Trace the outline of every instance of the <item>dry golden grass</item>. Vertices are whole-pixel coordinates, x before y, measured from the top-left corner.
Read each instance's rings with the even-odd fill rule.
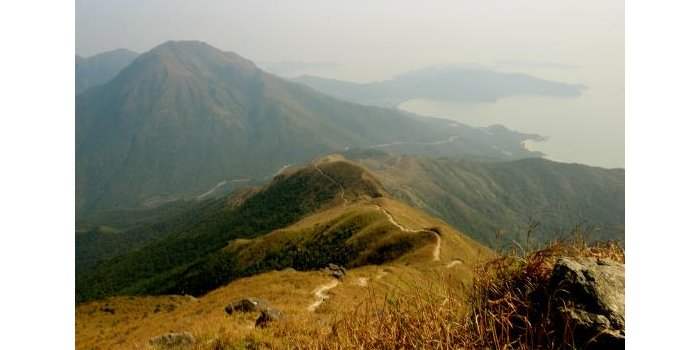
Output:
[[[191,332],[197,340],[194,349],[515,349],[556,349],[565,347],[561,339],[554,338],[548,316],[539,309],[533,311],[527,295],[546,283],[558,256],[579,256],[607,258],[624,263],[624,250],[614,243],[588,245],[580,241],[554,243],[543,249],[527,254],[501,256],[480,264],[473,262],[451,268],[424,260],[353,269],[337,287],[329,291],[330,298],[315,311],[309,312],[306,307],[314,300],[313,289],[332,280],[320,272],[277,271],[238,280],[195,301],[185,297],[160,297],[118,298],[81,305],[76,312],[77,349],[149,349],[148,338],[169,332]],[[254,328],[255,314],[226,315],[222,308],[229,302],[247,296],[262,297],[284,312],[284,318],[264,329]],[[154,313],[155,305],[175,304],[175,308]],[[116,310],[114,315],[99,310],[106,302]]]
[[[586,244],[581,241],[554,242],[546,248],[522,256],[510,255],[495,259],[477,268],[473,285],[469,286],[445,279],[440,283],[426,286],[416,285],[405,293],[391,294],[382,301],[378,298],[368,298],[362,307],[343,317],[330,327],[332,331],[324,337],[314,338],[311,342],[300,344],[299,348],[338,349],[551,349],[571,348],[569,339],[554,336],[554,327],[546,305],[532,305],[530,294],[546,286],[557,258],[564,256],[605,258],[624,263],[624,250],[614,243]]]
[[[435,237],[428,235],[423,245],[394,261],[380,266],[370,265],[352,269],[338,286],[328,291],[329,299],[313,312],[307,308],[314,301],[314,289],[333,280],[327,275],[317,271],[301,272],[290,269],[270,272],[237,280],[198,299],[183,296],[121,297],[79,305],[76,309],[76,349],[151,349],[148,339],[170,332],[189,332],[196,337],[195,349],[414,349],[530,348],[542,341],[540,325],[533,321],[536,315],[522,314],[525,296],[520,289],[525,281],[533,285],[547,278],[556,257],[564,255],[606,257],[624,262],[624,251],[614,244],[590,246],[580,242],[556,243],[542,250],[528,254],[500,256],[464,236],[444,223],[400,202],[386,198],[354,204],[342,210],[331,208],[326,212],[309,216],[286,230],[280,230],[262,240],[284,239],[287,231],[299,231],[351,211],[367,217],[382,217],[375,204],[385,207],[405,227],[418,230],[438,226],[442,243],[439,262],[433,260]],[[257,313],[226,315],[223,310],[227,304],[244,297],[263,298],[284,314],[283,319],[264,329],[254,328]],[[233,243],[228,249],[236,249],[238,245],[254,244],[256,240]],[[518,318],[533,324],[520,331]],[[115,313],[101,311],[107,304]]]
[[[407,295],[414,287],[435,283],[435,277],[420,265],[413,267],[399,264],[382,266],[367,266],[351,270],[338,286],[328,292],[331,297],[312,313],[306,309],[314,300],[313,289],[333,279],[322,272],[276,271],[238,280],[225,287],[216,290],[196,300],[181,296],[139,297],[120,297],[80,305],[76,311],[76,349],[151,349],[147,342],[150,338],[170,332],[191,332],[197,339],[196,349],[210,349],[245,348],[246,344],[255,348],[270,348],[281,349],[305,345],[315,347],[315,341],[331,333],[331,326],[351,312],[366,306],[368,301],[399,299],[398,295]],[[226,315],[223,309],[227,304],[238,299],[252,296],[262,298],[283,312],[285,318],[266,329],[254,328],[257,313]],[[114,309],[114,314],[99,310],[106,305]],[[459,273],[451,268],[450,273]]]

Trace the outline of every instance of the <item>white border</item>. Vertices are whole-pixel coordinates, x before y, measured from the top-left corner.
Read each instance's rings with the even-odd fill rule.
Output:
[[[0,245],[2,348],[42,348],[61,349],[74,347],[74,253],[73,234],[74,152],[74,5],[70,1],[6,2],[0,6],[1,78],[0,183],[2,230]],[[697,319],[700,309],[697,302],[700,247],[697,218],[700,198],[700,174],[698,160],[700,131],[698,120],[700,66],[698,17],[700,5],[690,1],[635,1],[627,1],[626,36],[626,93],[627,275],[627,340],[631,349],[687,348],[696,346]]]
[[[634,0],[626,3],[626,212],[627,216],[626,229],[626,327],[627,345],[632,349],[684,349],[697,347],[697,318],[700,312],[697,300],[700,261],[699,226],[697,222],[700,196],[700,175],[698,163],[700,131],[698,119],[700,68],[698,15],[700,4],[690,1],[646,1]]]
[[[2,279],[0,291],[1,349],[70,349],[74,347],[74,157],[74,57],[75,13],[73,1],[5,1],[0,4],[0,107],[2,111],[0,115],[0,228],[0,275]]]

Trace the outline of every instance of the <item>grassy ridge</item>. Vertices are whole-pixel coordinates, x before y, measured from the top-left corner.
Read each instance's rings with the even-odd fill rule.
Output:
[[[206,257],[174,276],[154,281],[151,292],[201,295],[231,280],[274,270],[279,270],[290,267],[301,271],[314,270],[334,263],[350,267],[360,266],[368,263],[381,264],[398,258],[406,253],[431,242],[432,236],[425,234],[403,234],[387,221],[383,214],[369,205],[353,208],[349,208],[341,215],[314,226],[295,229],[284,229],[256,239],[240,243],[235,241],[228,247]],[[316,215],[325,216],[325,211]]]
[[[235,277],[253,273],[257,269],[252,267],[241,268],[241,264],[229,252],[221,251],[231,240],[239,238],[253,238],[286,226],[338,199],[342,191],[346,197],[369,196],[379,196],[382,192],[376,181],[364,173],[363,169],[345,162],[332,162],[319,165],[325,173],[338,179],[332,181],[312,166],[278,177],[264,189],[257,192],[238,206],[231,206],[232,197],[209,201],[195,210],[188,211],[162,223],[148,226],[129,232],[130,236],[153,235],[152,230],[158,227],[164,230],[157,233],[160,238],[127,253],[101,262],[93,268],[85,267],[78,270],[76,285],[76,299],[81,301],[119,294],[168,293],[181,293],[200,294],[219,286]],[[279,265],[268,264],[264,268],[272,268]]]
[[[99,264],[93,269],[76,277],[77,298],[79,301],[127,292],[133,294],[162,291],[162,286],[157,281],[169,278],[193,264],[201,263],[203,258],[226,246],[229,241],[236,238],[251,238],[288,225],[334,199],[339,190],[336,184],[329,181],[312,169],[304,169],[292,175],[280,178],[273,182],[265,189],[254,195],[238,207],[232,209],[225,198],[213,201],[204,208],[188,212],[179,216],[176,223],[169,227],[167,236],[127,254],[110,259]]]

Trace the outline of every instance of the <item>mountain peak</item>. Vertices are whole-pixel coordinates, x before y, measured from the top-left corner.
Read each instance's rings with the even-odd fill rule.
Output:
[[[233,52],[226,52],[212,46],[202,41],[189,40],[187,41],[174,41],[170,40],[163,43],[150,50],[143,56],[150,57],[156,57],[169,63],[177,62],[184,65],[203,65],[207,64],[220,66],[230,64],[249,70],[253,70],[257,68],[253,62],[242,57]]]

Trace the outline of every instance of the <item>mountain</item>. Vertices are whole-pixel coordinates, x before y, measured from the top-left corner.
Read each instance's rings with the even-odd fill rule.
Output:
[[[91,87],[106,83],[115,77],[119,72],[133,61],[138,55],[138,53],[125,49],[118,49],[87,57],[83,57],[76,55],[75,70],[75,76],[76,96]]]
[[[284,165],[303,163],[319,155],[351,148],[379,147],[401,152],[440,154],[444,155],[469,154],[500,159],[514,159],[539,155],[522,148],[521,141],[535,137],[505,130],[497,135],[484,128],[473,128],[446,120],[423,117],[388,109],[364,106],[339,100],[319,93],[305,86],[282,79],[258,69],[252,62],[233,53],[222,51],[201,42],[186,41],[165,43],[139,56],[108,83],[90,89],[76,97],[76,207],[79,216],[93,210],[152,206],[183,198],[195,198],[207,193],[221,183],[268,178]]]
[[[368,168],[394,197],[437,216],[486,245],[496,248],[514,241],[523,245],[527,243],[535,245],[564,237],[578,225],[584,230],[586,240],[624,240],[625,206],[624,169],[607,169],[576,164],[561,163],[538,158],[509,161],[491,161],[475,160],[467,157],[455,158],[435,158],[419,156],[395,156],[375,150],[347,152],[346,157]],[[540,223],[535,231],[528,234],[528,226],[534,222]]]
[[[150,241],[137,247],[130,247],[113,257],[106,257],[93,266],[79,267],[76,280],[76,300],[83,301],[114,295],[153,294],[185,294],[202,295],[235,279],[290,267],[299,270],[314,270],[335,262],[350,268],[394,262],[440,261],[441,256],[465,262],[464,257],[487,256],[489,250],[451,228],[446,224],[391,198],[374,176],[365,169],[348,161],[332,157],[319,160],[309,165],[282,173],[264,187],[236,193],[224,198],[208,201],[197,209],[157,225],[151,225],[123,233],[127,237],[139,237],[150,232]],[[441,253],[439,248],[442,240],[449,243]],[[160,232],[153,234],[156,226],[160,227]],[[115,245],[112,250],[124,247]],[[78,252],[86,250],[75,247]]]
[[[533,95],[563,97],[578,97],[585,86],[541,79],[526,74],[497,72],[486,69],[455,66],[437,66],[406,73],[388,80],[368,83],[355,83],[307,75],[292,79],[334,97],[362,104],[389,107],[394,107],[405,101],[413,99],[426,99],[475,102],[490,102],[510,96]]]

